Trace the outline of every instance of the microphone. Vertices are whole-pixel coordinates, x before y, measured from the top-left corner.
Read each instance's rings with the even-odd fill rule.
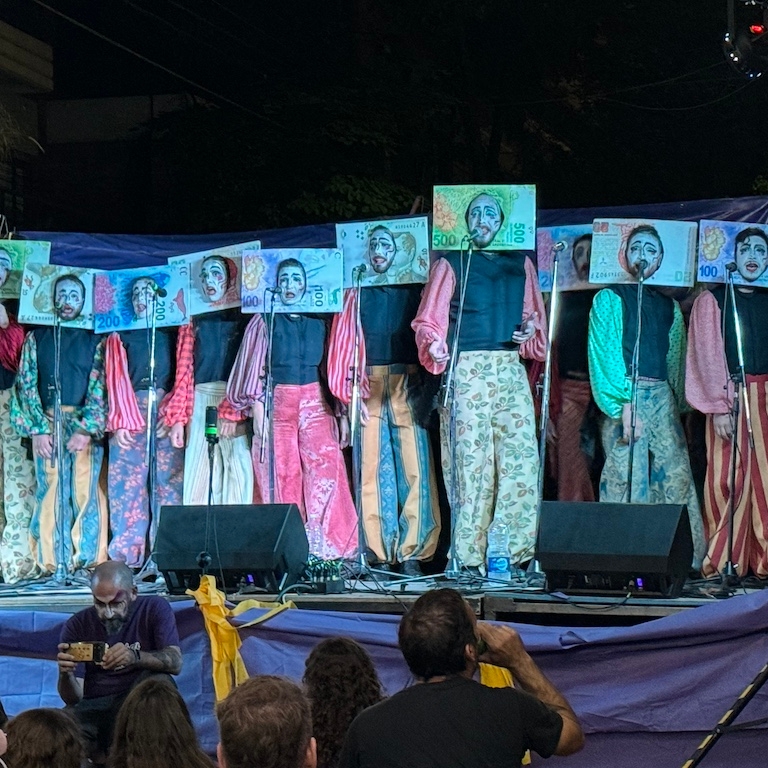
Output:
[[[470,231],[468,235],[468,239],[471,241],[480,234],[480,229],[479,227],[475,227],[474,229]]]
[[[737,265],[735,261],[731,261],[731,262],[726,263],[725,268],[728,273],[732,273],[736,271],[737,271]]]
[[[640,259],[637,264],[638,268],[638,274],[637,272],[639,282],[643,282],[645,278],[645,273],[649,265],[648,261],[645,259]]]
[[[360,264],[352,270],[353,279],[361,279],[367,271],[367,266],[364,264]]]
[[[218,416],[218,410],[216,406],[207,406],[205,413],[205,437],[209,444],[213,444],[218,442],[218,430],[217,426]]]
[[[563,241],[557,241],[552,247],[552,251],[557,252],[564,251],[567,246],[567,244]]]
[[[153,280],[149,287],[157,297],[161,298],[165,298],[167,295],[167,290],[160,286]]]
[[[272,288],[268,287],[266,290],[271,293],[275,295],[281,295],[282,291],[282,289],[278,286]]]

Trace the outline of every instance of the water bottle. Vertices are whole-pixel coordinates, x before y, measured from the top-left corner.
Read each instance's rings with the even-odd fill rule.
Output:
[[[511,564],[507,546],[508,539],[507,526],[501,523],[494,523],[489,530],[487,552],[487,575],[488,579],[501,581],[511,581]]]

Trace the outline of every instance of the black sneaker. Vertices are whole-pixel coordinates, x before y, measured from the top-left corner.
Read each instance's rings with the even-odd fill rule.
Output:
[[[420,566],[419,561],[415,559],[409,559],[402,562],[400,571],[402,575],[411,578],[422,577],[422,572]]]

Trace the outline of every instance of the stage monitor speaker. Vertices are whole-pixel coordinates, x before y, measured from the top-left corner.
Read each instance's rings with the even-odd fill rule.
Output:
[[[537,559],[547,577],[548,590],[579,594],[641,594],[658,597],[678,597],[681,591],[693,560],[693,545],[686,505],[657,505],[608,503],[542,502]]]
[[[200,574],[199,555],[206,551],[211,557],[208,574],[216,577],[219,588],[229,592],[262,590],[275,593],[301,578],[306,565],[309,551],[307,537],[298,507],[294,504],[274,504],[270,505],[214,505],[162,506],[153,555],[153,559],[164,576],[170,594],[179,594],[198,587]]]

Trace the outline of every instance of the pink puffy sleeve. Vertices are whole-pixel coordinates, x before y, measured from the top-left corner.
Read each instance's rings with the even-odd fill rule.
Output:
[[[547,318],[542,294],[539,286],[537,270],[530,258],[525,259],[525,272],[526,276],[523,309],[523,318],[532,317],[536,330],[532,338],[520,346],[520,355],[527,359],[541,361],[545,361],[547,338]]]
[[[721,331],[721,314],[719,305],[711,291],[706,291],[697,297],[693,305],[690,321],[686,360],[685,392],[687,401],[691,406],[705,414],[725,414],[730,412],[734,391],[727,367],[724,344]]]
[[[261,398],[263,390],[265,362],[268,344],[265,321],[260,314],[255,314],[249,322],[228,379],[226,395],[219,406],[219,417],[231,421],[240,421],[247,418],[254,403]]]
[[[111,333],[107,339],[105,353],[105,370],[108,410],[106,432],[114,432],[120,429],[125,429],[135,433],[145,429],[145,421],[140,411],[138,403],[129,374],[126,350],[118,333]]]
[[[355,360],[355,346],[356,334],[360,344],[359,369],[360,394],[364,401],[370,396],[370,388],[366,368],[366,356],[365,341],[362,326],[356,329],[357,311],[357,291],[349,288],[345,293],[343,309],[341,313],[334,315],[328,347],[327,367],[328,383],[332,396],[345,405],[350,405],[352,389],[352,377]]]
[[[450,306],[456,283],[456,278],[453,269],[445,258],[440,258],[432,266],[428,280],[423,291],[418,311],[410,326],[414,329],[420,364],[432,374],[441,374],[444,370],[447,363],[436,363],[429,353],[429,347],[436,338],[443,341],[447,341],[450,317]]]

